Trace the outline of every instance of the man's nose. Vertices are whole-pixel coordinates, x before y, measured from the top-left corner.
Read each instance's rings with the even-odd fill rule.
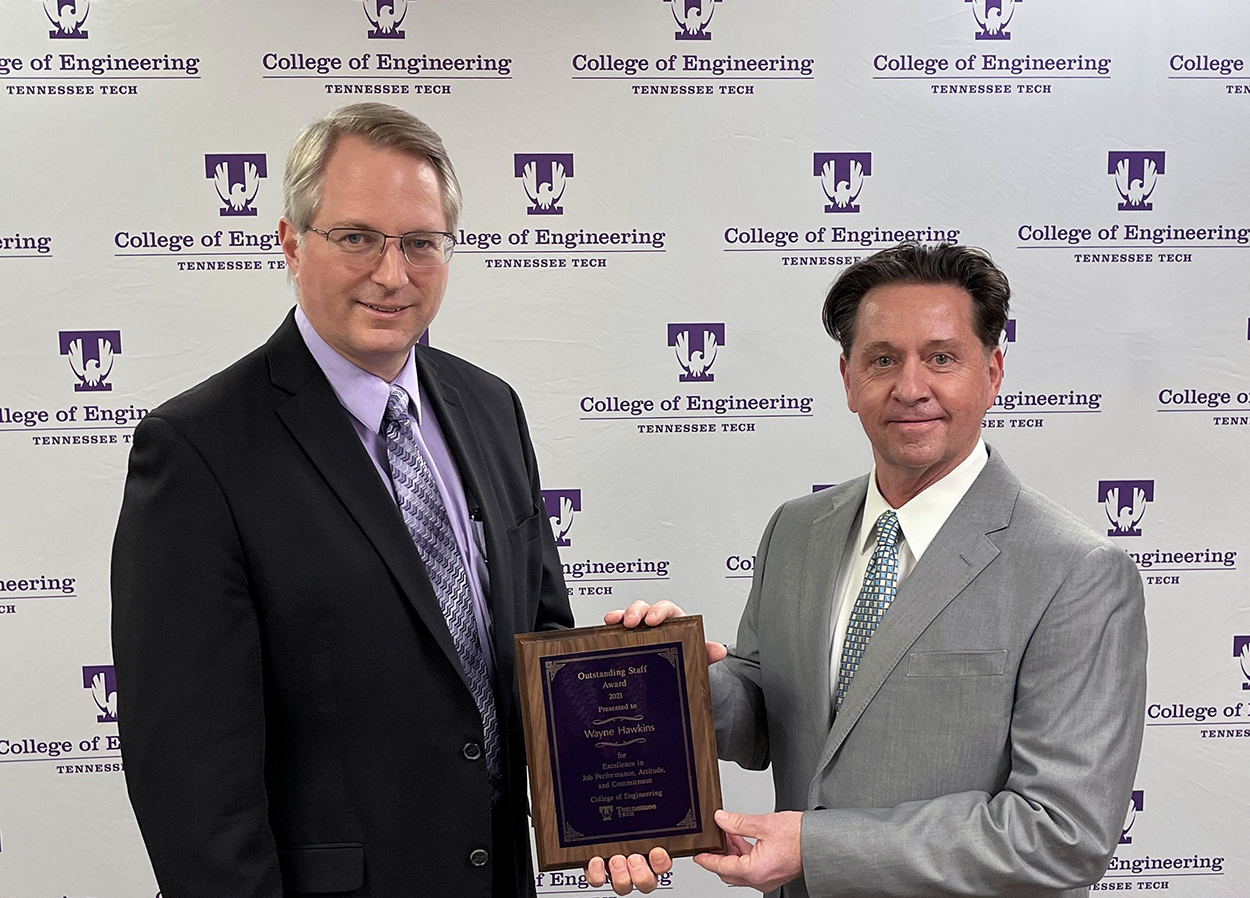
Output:
[[[409,282],[408,273],[408,263],[402,252],[397,238],[392,246],[391,238],[387,237],[385,242],[384,247],[373,272],[372,279],[389,290],[393,291],[401,288]]]
[[[931,393],[928,381],[927,372],[919,359],[908,359],[903,361],[899,369],[894,391],[897,398],[905,403],[912,404],[929,397]]]

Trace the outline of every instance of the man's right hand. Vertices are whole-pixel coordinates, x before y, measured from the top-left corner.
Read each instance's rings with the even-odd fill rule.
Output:
[[[633,603],[626,609],[609,611],[604,618],[605,625],[614,625],[619,624],[631,629],[643,624],[654,627],[668,619],[684,616],[684,611],[669,600],[662,600],[651,606],[640,600]],[[727,652],[726,646],[713,642],[706,642],[707,661],[709,665],[725,659]]]

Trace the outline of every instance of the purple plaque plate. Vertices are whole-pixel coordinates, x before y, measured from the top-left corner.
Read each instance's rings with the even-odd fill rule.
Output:
[[[561,846],[691,833],[701,827],[681,642],[550,656],[543,659],[544,691],[559,838]]]

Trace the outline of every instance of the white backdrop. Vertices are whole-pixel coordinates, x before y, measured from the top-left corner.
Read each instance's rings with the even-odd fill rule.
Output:
[[[874,3],[708,1],[701,25],[698,0],[393,2],[360,1],[0,0],[0,898],[151,898],[157,891],[125,794],[116,734],[109,631],[108,555],[136,418],[264,341],[293,302],[274,242],[285,153],[301,126],[334,106],[367,98],[396,102],[443,134],[467,194],[450,289],[430,340],[510,379],[526,404],[553,515],[566,497],[576,510],[560,542],[576,615],[586,625],[633,599],[671,598],[704,615],[709,637],[732,642],[761,528],[781,500],[866,471],[868,444],[843,399],[834,346],[819,325],[823,291],[848,262],[902,238],[953,239],[988,248],[1016,289],[1003,395],[985,433],[1021,477],[1110,534],[1138,560],[1145,578],[1151,645],[1146,744],[1125,834],[1103,888],[1167,888],[1175,896],[1242,896],[1250,889],[1245,796],[1250,772],[1250,605],[1238,554],[1247,546],[1245,444],[1250,421],[1250,225],[1242,176],[1250,160],[1250,12],[1244,4],[1108,0],[884,0]],[[770,778],[723,766],[725,805],[750,812],[771,809]],[[663,887],[679,897],[726,894],[715,878],[682,860]],[[573,873],[541,878],[542,894],[588,892]],[[521,173],[528,161],[559,198],[529,197]],[[678,359],[678,335],[705,360]]]

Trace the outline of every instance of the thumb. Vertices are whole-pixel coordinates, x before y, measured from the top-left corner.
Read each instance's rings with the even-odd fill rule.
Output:
[[[727,656],[727,648],[723,643],[705,642],[707,658],[709,666],[722,660]]]
[[[760,832],[757,815],[751,815],[727,811],[720,809],[715,812],[715,822],[725,833],[756,838]]]

